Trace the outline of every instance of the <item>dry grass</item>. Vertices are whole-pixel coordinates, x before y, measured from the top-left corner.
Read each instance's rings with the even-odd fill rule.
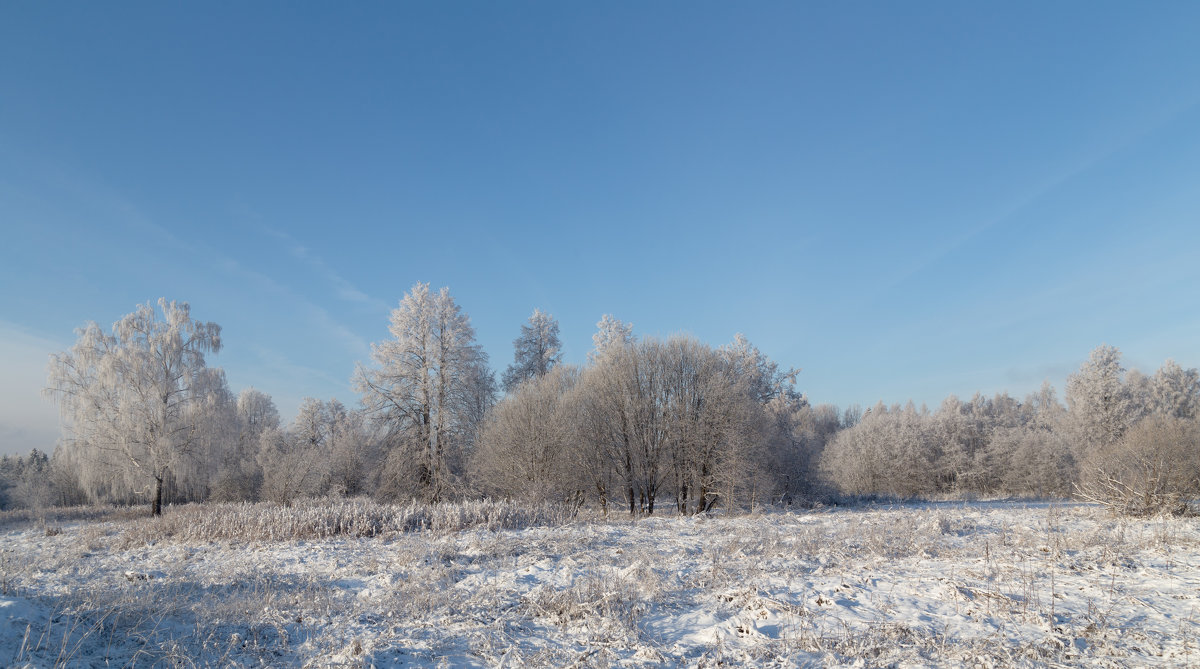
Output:
[[[170,508],[159,518],[135,520],[122,527],[118,542],[123,548],[166,541],[177,542],[234,541],[239,542],[313,540],[374,537],[418,531],[459,531],[477,527],[489,530],[516,529],[540,525],[557,525],[568,521],[573,512],[568,507],[556,505],[520,505],[509,502],[475,501],[432,505],[414,502],[404,505],[383,505],[364,499],[327,498],[303,500],[287,506],[268,502],[254,503],[194,504]]]
[[[150,517],[149,505],[135,506],[109,506],[100,506],[52,507],[43,509],[23,509],[0,511],[0,530],[7,530],[37,524],[43,527],[52,527],[59,524],[78,521],[97,522]]]
[[[879,666],[902,665],[1015,667],[1149,664],[1185,667],[1200,660],[1195,638],[1200,629],[1200,530],[1190,519],[1114,519],[1093,506],[939,504],[914,507],[845,509],[807,514],[767,513],[752,517],[571,521],[557,512],[500,505],[412,510],[355,503],[325,508],[234,505],[173,509],[157,529],[147,519],[69,526],[52,538],[30,529],[20,551],[0,551],[0,572],[17,593],[49,604],[57,621],[30,626],[30,643],[13,664],[53,665],[63,658],[93,663],[181,666],[396,666],[400,665],[651,666]],[[281,524],[272,534],[262,529],[267,521]]]

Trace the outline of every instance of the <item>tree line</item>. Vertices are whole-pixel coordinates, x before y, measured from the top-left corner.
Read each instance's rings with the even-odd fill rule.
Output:
[[[969,496],[1078,497],[1104,502],[1125,513],[1185,512],[1200,491],[1200,373],[1168,361],[1151,376],[1123,369],[1118,349],[1101,345],[1067,382],[1064,405],[1049,384],[1019,401],[1005,393],[963,401],[951,395],[934,411],[908,404],[868,408],[813,405],[796,387],[798,370],[781,368],[741,335],[717,348],[687,336],[637,337],[631,325],[606,314],[598,324],[586,365],[563,364],[558,323],[537,309],[515,338],[513,363],[497,379],[467,317],[449,293],[418,282],[390,315],[389,338],[372,346],[371,363],[354,370],[359,406],[307,398],[292,423],[284,425],[270,396],[252,388],[233,395],[220,368],[208,367],[206,356],[221,350],[221,328],[192,319],[189,304],[165,301],[140,306],[105,332],[93,323],[80,330],[74,347],[51,358],[48,393],[61,408],[65,433],[52,458],[40,453],[0,460],[0,502],[6,509],[87,502],[150,503],[154,514],[166,503],[205,500],[282,502],[329,495],[436,501],[477,497],[560,502],[643,516],[668,508],[682,514],[868,496],[913,497]]]

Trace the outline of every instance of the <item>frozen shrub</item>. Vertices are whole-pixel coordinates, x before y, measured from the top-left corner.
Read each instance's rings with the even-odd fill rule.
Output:
[[[1200,496],[1200,423],[1162,415],[1155,415],[1145,419],[1134,427],[1119,441],[1097,449],[1085,462],[1080,487],[1081,496],[1088,500],[1098,502],[1123,515],[1142,516],[1164,514],[1184,515],[1191,512],[1190,504]]]

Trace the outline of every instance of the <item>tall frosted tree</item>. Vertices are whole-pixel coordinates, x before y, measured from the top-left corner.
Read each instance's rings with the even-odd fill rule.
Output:
[[[1121,353],[1116,347],[1101,345],[1092,351],[1088,360],[1083,363],[1078,371],[1067,378],[1066,397],[1077,448],[1082,453],[1114,444],[1121,438],[1132,422],[1134,408],[1123,380],[1125,370],[1120,361]]]
[[[543,377],[561,361],[562,356],[558,322],[553,317],[536,308],[526,324],[522,325],[520,336],[514,340],[514,362],[503,372],[502,383],[506,392],[511,392],[524,381]]]
[[[83,467],[82,478],[94,484],[111,483],[114,475],[134,489],[153,490],[152,515],[161,515],[164,482],[206,469],[209,464],[214,405],[229,401],[222,370],[206,367],[205,354],[218,352],[221,347],[221,327],[215,323],[192,320],[188,303],[159,300],[157,312],[148,302],[116,322],[108,335],[92,322],[78,332],[78,341],[69,351],[51,356],[48,393],[58,401],[65,424],[66,447],[74,451],[75,459]]]
[[[456,482],[465,450],[473,438],[478,422],[479,383],[490,376],[480,372],[487,367],[487,357],[475,341],[475,334],[468,317],[453,300],[447,287],[433,294],[427,283],[416,283],[391,314],[390,339],[373,345],[372,357],[377,366],[371,369],[360,367],[355,375],[365,412],[382,427],[389,452],[385,466],[382,494],[393,496],[417,496],[436,501],[448,496]]]
[[[707,511],[717,503],[731,507],[746,499],[753,500],[769,492],[763,483],[765,444],[761,405],[724,353],[686,337],[673,337],[665,341],[651,338],[635,343],[620,340],[602,349],[594,364],[585,370],[576,389],[577,410],[569,414],[577,429],[573,438],[581,452],[574,466],[589,472],[602,499],[622,497],[631,514],[652,514],[662,495],[673,493],[677,510],[688,513]]]

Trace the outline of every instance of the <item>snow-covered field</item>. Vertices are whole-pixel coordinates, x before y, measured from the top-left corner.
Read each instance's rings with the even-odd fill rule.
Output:
[[[649,665],[869,666],[980,665],[1200,666],[1200,519],[1116,520],[1095,507],[1051,504],[947,503],[710,518],[596,519],[509,530],[486,529],[389,531],[375,537],[274,541],[206,540],[154,533],[151,519],[12,524],[0,532],[0,666],[146,666],[566,666]]]

